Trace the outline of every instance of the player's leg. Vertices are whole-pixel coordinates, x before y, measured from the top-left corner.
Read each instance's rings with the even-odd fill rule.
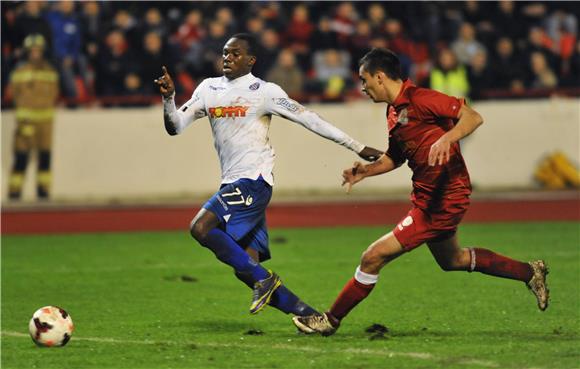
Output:
[[[52,136],[52,124],[51,120],[46,122],[41,122],[37,124],[37,146],[38,150],[37,173],[37,195],[39,199],[46,199],[50,196],[51,178],[51,158]]]
[[[222,187],[204,206],[191,223],[191,234],[202,245],[212,250],[218,259],[234,268],[237,273],[250,275],[255,282],[253,298],[250,313],[257,313],[269,302],[274,292],[282,283],[279,277],[274,273],[264,268],[247,253],[239,242],[263,221],[266,207],[269,202],[272,193],[271,186],[260,178],[258,180],[242,179]]]
[[[461,248],[458,242],[456,234],[449,238],[439,241],[431,241],[427,243],[430,250],[440,267],[446,271],[467,271],[471,272],[475,271],[492,276],[517,280],[524,282],[537,298],[538,306],[541,310],[545,310],[548,305],[549,291],[546,285],[546,279],[547,269],[544,261],[535,261],[530,263],[518,261],[483,248]]]
[[[279,287],[275,289],[268,304],[287,314],[292,314],[300,316],[304,316],[314,314],[319,314],[317,311],[303,301],[282,283]],[[238,242],[254,260],[262,262],[270,258],[268,235],[265,216],[262,220],[251,232]],[[262,290],[269,287],[261,283],[257,285],[251,276],[236,273],[237,277],[254,290],[253,303],[252,301],[251,312],[254,312],[259,307],[265,306],[260,296],[267,295]]]
[[[31,138],[34,134],[34,126],[23,123],[18,123],[14,138],[14,160],[9,179],[9,198],[15,200],[20,199],[24,182],[26,169],[28,165],[31,146]]]
[[[347,316],[349,312],[370,294],[378,280],[378,275],[381,269],[389,262],[403,254],[405,250],[401,244],[395,236],[393,232],[389,232],[388,234],[382,237],[369,246],[363,253],[361,259],[361,263],[356,269],[354,276],[345,285],[332,306],[329,311],[322,315],[313,315],[306,317],[294,317],[293,321],[299,330],[305,333],[313,333],[317,332],[323,335],[330,335],[336,332],[342,319]]]
[[[320,333],[324,335],[329,335],[334,333],[342,320],[354,307],[368,296],[376,284],[380,270],[389,262],[395,259],[404,253],[410,251],[419,246],[432,237],[430,231],[431,227],[430,218],[425,212],[417,208],[413,208],[397,225],[392,231],[370,245],[362,256],[360,265],[356,270],[354,277],[346,284],[328,313],[319,316],[299,317],[294,317],[293,322],[299,330],[305,333]]]
[[[191,222],[190,229],[191,235],[203,246],[211,250],[220,261],[231,266],[237,273],[242,273],[250,275],[255,280],[261,280],[269,277],[270,273],[262,267],[227,233],[219,228],[221,221],[216,214],[206,208],[202,208]]]

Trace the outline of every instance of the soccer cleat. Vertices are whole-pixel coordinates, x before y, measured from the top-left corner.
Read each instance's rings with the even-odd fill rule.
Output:
[[[307,334],[319,333],[324,336],[329,336],[335,333],[338,328],[339,324],[333,325],[327,313],[318,315],[300,316],[295,316],[291,319],[300,332]]]
[[[280,277],[276,274],[270,271],[270,276],[267,278],[259,281],[254,284],[252,301],[250,309],[250,314],[256,314],[260,311],[270,302],[272,295],[277,288],[282,284]]]
[[[542,312],[547,309],[549,301],[549,290],[546,281],[546,277],[549,272],[546,263],[542,260],[536,260],[529,263],[533,271],[533,275],[530,281],[526,283],[529,290],[536,296],[538,307]]]

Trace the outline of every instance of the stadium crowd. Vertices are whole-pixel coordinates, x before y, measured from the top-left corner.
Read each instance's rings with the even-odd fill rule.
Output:
[[[62,95],[72,101],[87,101],[95,96],[119,102],[118,96],[150,97],[140,101],[146,104],[159,99],[152,80],[159,76],[163,64],[176,76],[178,94],[189,96],[200,79],[221,74],[221,49],[230,35],[236,32],[248,32],[256,35],[262,45],[254,72],[257,76],[279,84],[291,95],[300,100],[335,100],[358,95],[357,60],[373,47],[387,47],[399,54],[404,66],[404,73],[419,85],[430,87],[448,94],[478,99],[490,96],[487,92],[496,90],[516,94],[532,90],[577,88],[580,84],[580,49],[577,7],[574,2],[476,2],[130,2],[72,1],[48,2],[27,1],[23,2],[2,2],[2,88],[4,98],[10,73],[24,58],[23,39],[31,33],[40,34],[46,39],[48,56],[59,72]]]

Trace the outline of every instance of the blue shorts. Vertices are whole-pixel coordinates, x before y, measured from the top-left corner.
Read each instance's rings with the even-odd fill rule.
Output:
[[[244,248],[250,247],[258,251],[261,261],[268,260],[270,256],[268,237],[265,215],[265,211],[272,195],[272,187],[260,177],[256,180],[242,179],[232,183],[222,185],[217,193],[204,204],[203,208],[217,215],[221,222],[221,228]]]

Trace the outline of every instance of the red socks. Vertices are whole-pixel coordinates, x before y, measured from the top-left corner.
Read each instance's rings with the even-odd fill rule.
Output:
[[[367,297],[375,286],[375,284],[369,284],[369,285],[358,282],[355,278],[351,278],[347,283],[335,301],[329,312],[331,316],[335,318],[339,321],[347,315],[356,305]]]
[[[526,282],[530,281],[533,275],[533,271],[530,265],[495,253],[489,250],[481,248],[470,248],[471,260],[471,266],[470,271],[474,270],[482,273],[494,276],[522,281]]]

